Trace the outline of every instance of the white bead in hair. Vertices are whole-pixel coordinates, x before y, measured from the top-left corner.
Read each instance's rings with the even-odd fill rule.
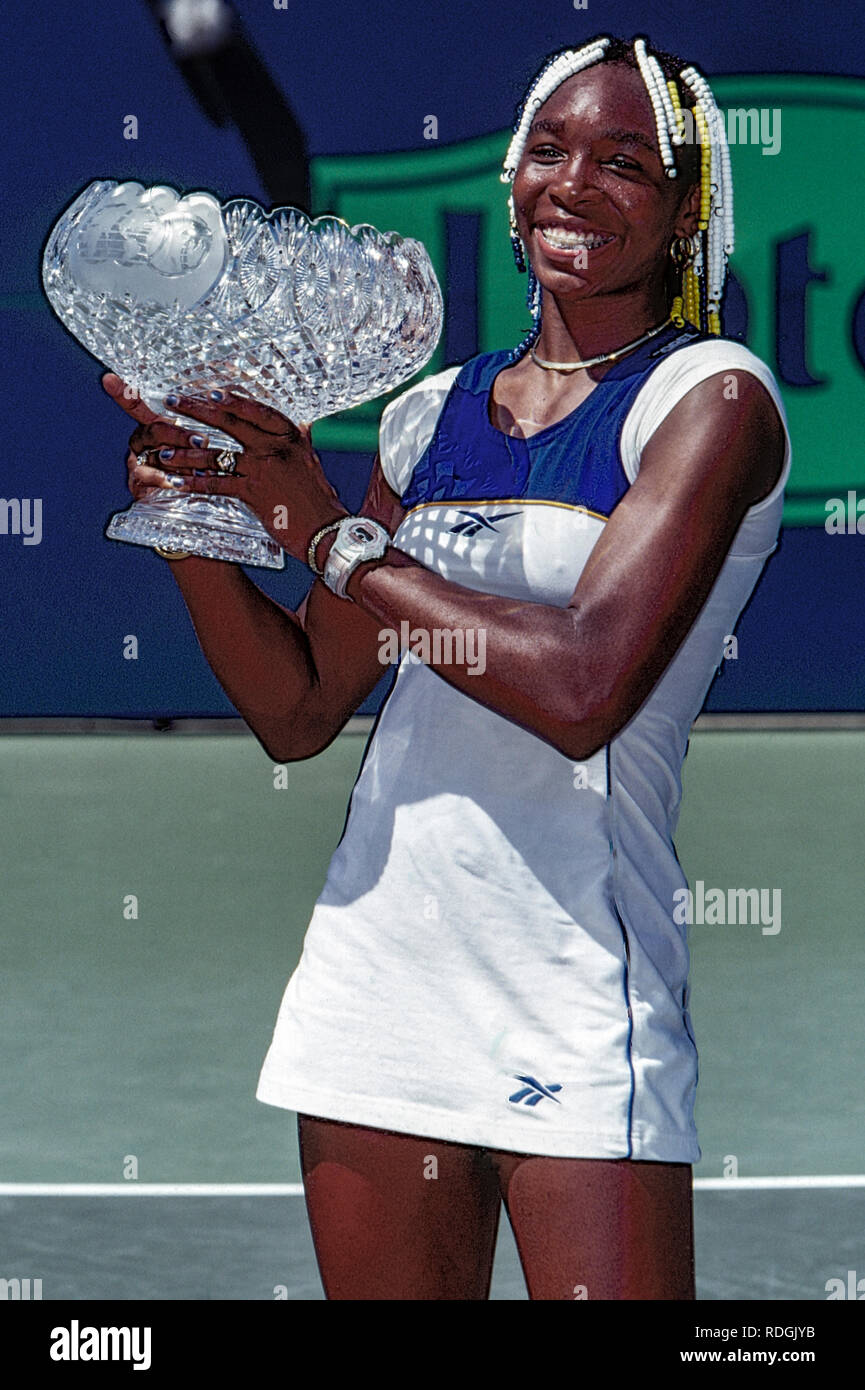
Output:
[[[706,116],[711,154],[711,182],[713,186],[707,235],[708,247],[708,265],[705,269],[707,306],[710,313],[719,313],[726,275],[727,259],[734,249],[733,188],[729,152],[723,120],[707,81],[695,68],[689,66],[679,76],[695,95]]]
[[[523,153],[535,112],[540,108],[565,80],[599,61],[611,40],[605,37],[578,50],[569,50],[559,56],[547,67],[541,71],[527,96],[519,124],[508,148],[500,178],[502,182],[512,182]]]
[[[712,148],[712,167],[713,181],[717,187],[713,210],[718,212],[723,228],[722,243],[727,255],[732,254],[734,246],[733,187],[729,151],[723,119],[707,81],[695,68],[689,67],[680,74],[682,80],[688,85],[700,102],[706,114],[709,126]]]
[[[674,106],[667,85],[666,79],[658,59],[653,54],[647,54],[648,65],[654,76],[658,92],[665,115],[665,123],[666,129],[674,145],[680,145],[684,143],[684,134],[679,131],[679,125]]]
[[[686,67],[678,79],[690,89],[705,117],[705,132],[709,149],[709,178],[711,186],[708,225],[704,236],[696,237],[692,269],[705,289],[705,307],[709,317],[708,330],[719,333],[720,310],[727,270],[727,258],[734,249],[733,192],[730,158],[723,119],[707,81],[694,67]],[[511,183],[515,177],[536,113],[565,80],[602,60],[611,40],[605,36],[577,50],[568,50],[554,57],[539,73],[526,97],[504,161],[501,182]],[[680,126],[662,66],[656,57],[648,52],[644,38],[634,40],[633,51],[653,109],[660,153],[666,176],[678,177],[673,146],[684,145],[686,137]],[[528,299],[534,325],[523,342],[512,353],[510,361],[517,361],[538,335],[540,327],[540,289],[531,273]],[[511,238],[518,269],[526,269],[511,197],[509,203]],[[708,328],[701,311],[704,332]]]
[[[639,69],[652,105],[663,166],[668,177],[678,177],[670,136],[677,134],[677,124],[674,111],[660,66],[654,58],[648,55],[644,38],[636,39],[633,46]]]

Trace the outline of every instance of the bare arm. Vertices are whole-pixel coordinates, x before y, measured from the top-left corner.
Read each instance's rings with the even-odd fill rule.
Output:
[[[209,631],[201,634],[208,658],[221,641],[223,685],[278,761],[309,756],[327,744],[378,677],[377,634],[381,626],[397,629],[404,619],[421,630],[483,628],[486,636],[486,672],[464,664],[431,664],[448,683],[550,743],[569,758],[582,759],[600,748],[633,716],[678,650],[711,589],[747,508],[775,485],[783,459],[783,427],[769,395],[756,379],[743,373],[737,401],[725,400],[721,373],[693,388],[669,415],[643,452],[638,478],[615,509],[591,555],[568,607],[560,608],[487,595],[443,579],[396,549],[356,570],[347,589],[353,603],[334,598],[318,583],[297,618],[278,608],[261,622],[263,608],[245,608],[228,641],[218,631],[224,617],[209,599]],[[284,468],[292,521],[285,548],[305,557],[304,545],[333,501],[324,500],[301,451],[295,448]],[[189,491],[242,495],[266,524],[277,475],[262,468],[258,485],[252,459],[249,480],[214,475],[188,481]],[[231,414],[226,405],[182,400],[184,413],[215,424],[246,443],[242,429],[255,441],[268,426],[243,423],[267,419],[266,408],[243,402],[241,416]],[[370,511],[393,529],[401,510],[376,468],[371,486]],[[240,575],[228,581],[239,594]]]
[[[296,614],[267,596],[237,564],[194,557],[168,562],[186,603],[203,653],[232,702],[276,762],[310,757],[331,742],[353,712],[374,687],[386,669],[378,660],[378,623],[355,605],[335,597],[318,579]],[[129,393],[115,374],[103,377],[104,389],[139,424],[132,436],[127,461],[130,489],[136,498],[167,484],[166,471],[189,477],[194,469],[212,469],[214,460],[206,447],[190,447],[191,433],[158,416]],[[300,525],[308,540],[320,525],[347,514],[321,471],[306,433],[296,431],[291,445],[312,478],[308,496],[278,478],[279,460],[268,459],[265,477],[275,475],[287,508],[300,515]],[[387,486],[376,461],[363,509],[393,533],[403,514],[398,498]],[[318,564],[322,563],[333,536],[324,539],[318,549]],[[164,461],[157,453],[163,445],[174,452]],[[144,464],[136,459],[146,450],[155,451]],[[280,428],[295,429],[289,422],[277,417]],[[261,507],[266,523],[274,508]],[[281,541],[281,533],[271,524],[269,530]]]
[[[355,572],[347,592],[364,611],[391,627],[408,618],[414,628],[485,628],[487,669],[479,676],[466,665],[438,665],[435,669],[450,684],[544,739],[572,759],[589,757],[613,737],[637,711],[678,650],[708,596],[747,508],[771,490],[780,474],[784,448],[783,427],[769,395],[754,376],[741,375],[738,401],[725,400],[721,373],[692,389],[667,417],[644,450],[637,479],[615,509],[589,559],[568,606],[564,609],[485,595],[441,579],[397,551]]]
[[[262,592],[237,564],[192,558],[169,563],[188,608],[201,648],[222,687],[274,761],[285,762],[307,758],[327,747],[387,670],[378,658],[380,622],[360,608],[334,596],[318,578],[295,614]],[[362,510],[394,533],[403,511],[382,477],[377,459]],[[319,548],[319,564],[329,545],[326,539]]]

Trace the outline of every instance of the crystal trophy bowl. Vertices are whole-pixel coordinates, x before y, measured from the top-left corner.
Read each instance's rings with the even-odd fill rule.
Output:
[[[409,379],[431,359],[442,329],[442,295],[424,245],[365,225],[350,227],[335,216],[310,217],[290,206],[267,213],[256,203],[238,198],[223,204],[206,191],[180,195],[169,187],[103,180],[91,183],[63,213],[50,234],[43,257],[42,278],[48,300],[63,324],[90,353],[131,387],[157,414],[166,415],[163,399],[169,393],[202,395],[216,388],[228,388],[270,405],[296,422],[309,423],[381,395]],[[109,538],[275,569],[284,566],[283,551],[245,504],[231,497],[178,494],[158,488],[111,518],[105,533]],[[242,445],[226,435],[208,429],[211,447],[242,453]],[[175,423],[202,430],[201,423],[170,413]]]

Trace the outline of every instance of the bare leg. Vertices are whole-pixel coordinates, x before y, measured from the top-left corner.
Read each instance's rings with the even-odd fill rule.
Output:
[[[482,1149],[301,1115],[297,1118],[307,1207],[322,1281],[328,1300],[487,1300],[501,1204],[497,1174]]]
[[[500,1177],[501,1189],[520,1255],[530,1299],[694,1300],[692,1177],[690,1165],[617,1160],[565,1159],[497,1152],[490,1155]]]

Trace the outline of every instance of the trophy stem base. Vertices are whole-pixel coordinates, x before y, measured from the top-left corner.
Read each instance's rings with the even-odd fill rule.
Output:
[[[198,495],[180,497],[166,489],[159,489],[146,498],[135,502],[126,510],[115,514],[109,521],[105,534],[110,539],[151,547],[159,546],[168,550],[181,550],[200,557],[223,560],[248,566],[282,570],[285,563],[284,552],[246,505],[235,498]]]

